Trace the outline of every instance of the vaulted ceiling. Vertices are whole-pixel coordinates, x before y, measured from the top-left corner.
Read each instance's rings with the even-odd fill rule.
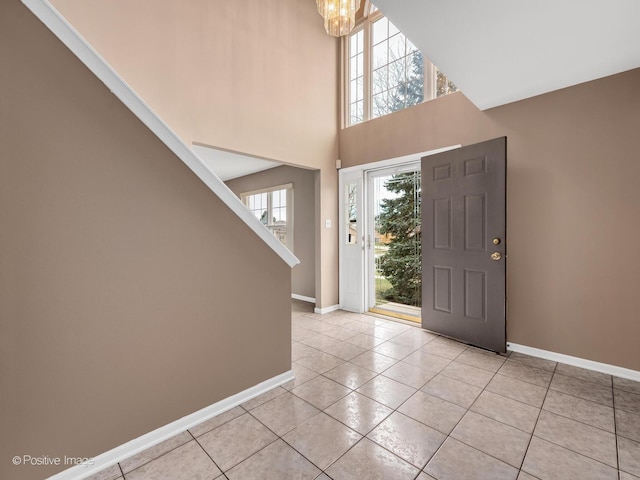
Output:
[[[436,65],[454,82],[477,107],[483,110],[635,68],[640,67],[640,0],[452,0],[374,0],[375,5]]]

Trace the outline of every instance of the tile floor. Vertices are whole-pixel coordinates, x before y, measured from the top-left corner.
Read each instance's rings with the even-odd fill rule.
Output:
[[[339,312],[320,316],[306,311],[295,302],[292,317],[292,357],[296,379],[94,476],[92,480],[213,479],[245,480],[260,479],[354,479],[409,480],[514,479],[599,479],[631,480],[640,478],[640,383],[514,353],[504,357],[463,345],[409,325],[374,316]]]

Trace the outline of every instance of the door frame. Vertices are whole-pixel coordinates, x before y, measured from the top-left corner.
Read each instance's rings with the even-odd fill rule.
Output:
[[[423,157],[428,156],[455,149],[460,148],[461,144],[449,146],[399,157],[339,169],[338,173],[339,211],[338,217],[339,231],[338,239],[339,243],[339,300],[340,308],[351,305],[359,305],[357,309],[348,309],[357,313],[363,313],[368,310],[368,294],[365,282],[368,274],[369,262],[365,260],[368,256],[364,247],[361,251],[361,256],[359,260],[359,275],[363,282],[359,299],[345,298],[344,281],[346,277],[345,244],[346,233],[344,187],[346,178],[359,178],[362,191],[357,195],[358,203],[357,209],[361,218],[363,243],[366,239],[366,235],[369,230],[367,215],[368,201],[368,194],[366,185],[368,176],[368,172],[402,166],[406,164],[419,163]],[[366,247],[365,243],[361,246]]]

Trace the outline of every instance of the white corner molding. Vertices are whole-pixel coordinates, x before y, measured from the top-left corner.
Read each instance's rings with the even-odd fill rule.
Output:
[[[297,265],[299,261],[242,203],[224,183],[167,125],[67,21],[48,0],[21,0],[24,5],[98,77],[111,91],[120,100],[182,161],[246,224],[291,267]]]
[[[315,303],[316,301],[316,299],[314,298],[296,294],[292,293],[291,298],[292,296],[292,299],[298,300],[310,303]]]
[[[331,312],[336,311],[340,309],[340,305],[332,305],[332,306],[321,308],[315,307],[314,309],[314,313],[320,314],[324,314],[331,313]]]
[[[518,344],[507,342],[507,349],[515,352],[562,363],[594,371],[612,375],[618,377],[640,382],[640,371],[634,370],[581,358]]]
[[[86,466],[78,465],[52,476],[47,480],[82,480],[121,461],[158,444],[182,432],[216,416],[290,381],[295,379],[293,371],[289,371],[274,377],[184,417],[99,455],[93,459],[93,464]]]

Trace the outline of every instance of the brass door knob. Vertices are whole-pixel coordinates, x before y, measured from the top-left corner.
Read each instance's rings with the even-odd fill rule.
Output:
[[[495,261],[499,261],[502,257],[502,254],[499,252],[495,252],[491,254],[491,259]]]

